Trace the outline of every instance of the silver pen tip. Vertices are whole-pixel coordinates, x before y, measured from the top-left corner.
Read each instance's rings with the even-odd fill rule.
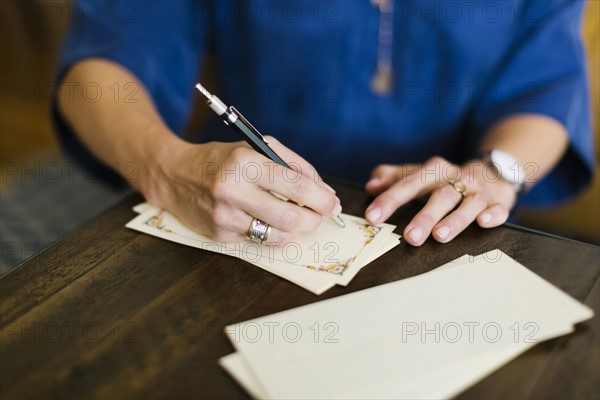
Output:
[[[198,82],[195,86],[197,90],[201,92],[204,97],[208,100],[209,100],[212,98],[212,94],[205,88],[199,83]]]
[[[339,215],[334,217],[334,221],[340,226],[344,228],[346,227],[346,225],[342,218]]]

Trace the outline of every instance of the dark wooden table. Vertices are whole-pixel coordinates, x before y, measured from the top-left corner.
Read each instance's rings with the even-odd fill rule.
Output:
[[[599,312],[600,249],[594,246],[509,226],[488,230],[473,226],[449,244],[441,245],[431,240],[419,249],[403,243],[361,271],[348,287],[336,287],[318,297],[278,277],[237,259],[176,244],[126,229],[124,225],[135,216],[130,207],[143,200],[136,194],[0,279],[0,319],[2,323],[0,350],[0,398],[243,398],[247,395],[217,364],[218,358],[233,351],[222,330],[227,325],[423,273],[466,253],[475,254],[499,248],[562,290]],[[599,398],[600,354],[599,317],[578,325],[575,334],[542,343],[497,371],[460,396],[466,398]],[[361,215],[368,203],[367,198],[359,189],[335,184],[347,212]],[[417,205],[408,205],[397,212],[391,221],[401,229],[415,212]]]

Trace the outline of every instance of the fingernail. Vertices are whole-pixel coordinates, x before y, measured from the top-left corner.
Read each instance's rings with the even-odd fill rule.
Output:
[[[415,227],[417,228],[413,228],[408,234],[408,235],[414,244],[419,243],[422,237],[423,233],[421,228]]]
[[[332,213],[333,216],[337,216],[338,215],[342,212],[342,208],[341,204],[337,204],[333,210]]]
[[[481,217],[481,222],[485,224],[489,223],[492,219],[492,215],[489,213],[483,213]]]
[[[326,183],[322,181],[322,183],[326,189],[335,194],[336,192],[331,186]]]
[[[377,222],[381,216],[382,212],[381,213],[381,209],[376,207],[367,212],[367,216],[366,214],[367,220],[371,223],[377,223]]]
[[[447,238],[450,233],[450,228],[447,226],[442,226],[435,231],[437,236],[442,239],[443,239]]]

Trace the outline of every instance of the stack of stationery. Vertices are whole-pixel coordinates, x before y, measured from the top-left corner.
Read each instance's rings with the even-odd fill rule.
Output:
[[[465,256],[425,274],[226,327],[226,333],[237,351],[221,359],[220,363],[254,398],[292,398],[448,398],[456,395],[538,342],[571,333],[575,324],[593,317],[593,311],[570,297],[500,251],[496,250],[477,257]]]
[[[362,218],[341,214],[347,226],[342,228],[326,217],[316,231],[296,238],[291,242],[281,247],[268,246],[249,241],[238,243],[218,243],[187,228],[172,214],[144,203],[133,208],[140,214],[126,225],[129,228],[178,243],[232,256],[237,257],[290,281],[316,294],[320,294],[337,284],[346,286],[362,268],[399,244],[400,236],[393,233],[395,226],[388,224],[372,225]]]

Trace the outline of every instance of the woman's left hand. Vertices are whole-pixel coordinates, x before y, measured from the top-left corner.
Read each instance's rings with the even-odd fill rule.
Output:
[[[437,242],[448,243],[475,220],[482,228],[491,228],[503,224],[507,219],[510,211],[516,201],[516,192],[513,186],[500,178],[494,168],[479,160],[473,161],[459,167],[440,157],[434,157],[423,164],[395,165],[380,165],[372,171],[371,179],[366,185],[366,190],[370,195],[378,195],[367,209],[365,216],[372,223],[381,223],[388,219],[395,210],[409,201],[431,193],[426,204],[415,216],[405,228],[403,236],[408,243],[415,246],[421,246],[431,234]]]

